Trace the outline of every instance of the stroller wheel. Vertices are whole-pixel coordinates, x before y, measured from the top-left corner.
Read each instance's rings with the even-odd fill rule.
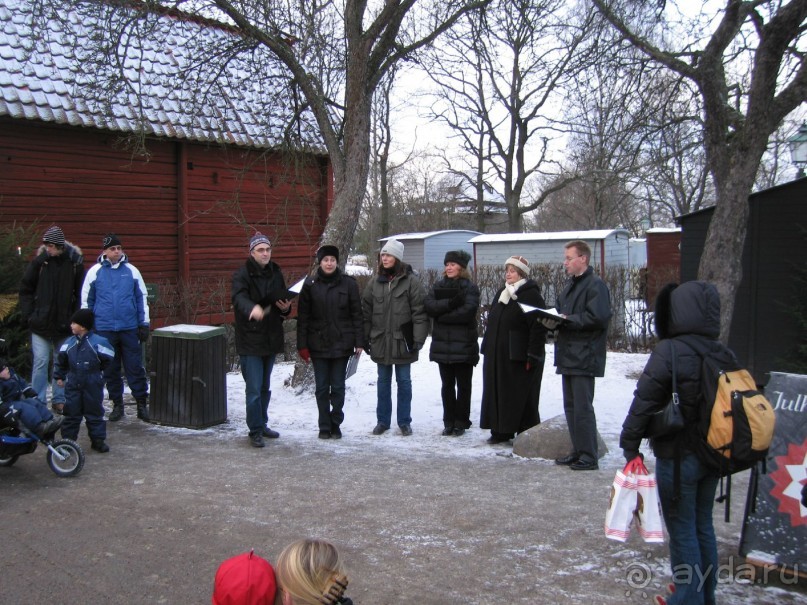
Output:
[[[51,446],[55,452],[49,448],[47,459],[49,465],[52,471],[59,477],[68,477],[77,475],[82,469],[85,461],[85,456],[80,446],[74,441],[67,439],[61,439],[52,443]]]
[[[0,467],[9,467],[13,465],[17,460],[19,456],[17,455],[10,456],[0,456]]]

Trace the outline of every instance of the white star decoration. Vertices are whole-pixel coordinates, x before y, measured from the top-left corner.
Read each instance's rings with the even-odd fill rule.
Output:
[[[801,504],[801,494],[804,482],[807,480],[807,454],[806,454],[800,465],[784,465],[791,478],[791,483],[783,490],[782,495],[795,499],[799,504],[801,518],[807,516],[807,508]]]

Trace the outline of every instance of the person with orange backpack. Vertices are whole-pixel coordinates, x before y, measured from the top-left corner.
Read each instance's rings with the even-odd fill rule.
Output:
[[[660,341],[651,355],[638,381],[631,406],[622,428],[620,446],[629,464],[643,458],[639,450],[642,439],[646,437],[652,416],[665,408],[673,393],[673,366],[680,408],[685,420],[684,428],[674,433],[649,439],[656,461],[655,469],[663,516],[669,535],[670,562],[673,576],[672,593],[667,597],[656,595],[655,605],[699,604],[714,605],[717,580],[718,555],[713,519],[713,506],[720,475],[703,463],[696,452],[701,436],[698,424],[702,408],[707,405],[702,393],[702,381],[709,378],[703,375],[701,354],[679,339],[683,337],[700,340],[707,348],[713,345],[726,356],[725,364],[737,363],[732,352],[719,344],[720,322],[720,296],[713,285],[702,281],[691,281],[681,285],[669,284],[660,291],[655,305],[655,328]]]

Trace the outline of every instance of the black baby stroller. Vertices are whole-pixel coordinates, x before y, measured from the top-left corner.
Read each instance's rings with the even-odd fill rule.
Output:
[[[55,439],[55,434],[45,435],[37,435],[25,428],[13,415],[8,413],[8,406],[0,401],[0,467],[8,467],[13,465],[21,455],[33,453],[40,443],[48,449],[47,462],[53,472],[60,477],[68,477],[77,475],[83,468],[85,456],[80,446],[74,441],[67,439]]]

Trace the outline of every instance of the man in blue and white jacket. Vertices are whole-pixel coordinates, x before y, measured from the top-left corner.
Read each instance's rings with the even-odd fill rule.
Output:
[[[115,351],[114,361],[105,368],[104,376],[109,397],[113,403],[113,409],[109,416],[110,421],[118,421],[124,416],[123,395],[123,382],[121,376],[121,360],[129,387],[137,403],[137,417],[145,421],[149,420],[147,400],[148,386],[142,355],[141,343],[148,339],[150,322],[146,285],[138,269],[129,263],[117,234],[107,234],[102,241],[103,253],[99,256],[97,264],[88,271],[82,288],[81,307],[91,309],[95,316],[95,332],[109,341]]]

